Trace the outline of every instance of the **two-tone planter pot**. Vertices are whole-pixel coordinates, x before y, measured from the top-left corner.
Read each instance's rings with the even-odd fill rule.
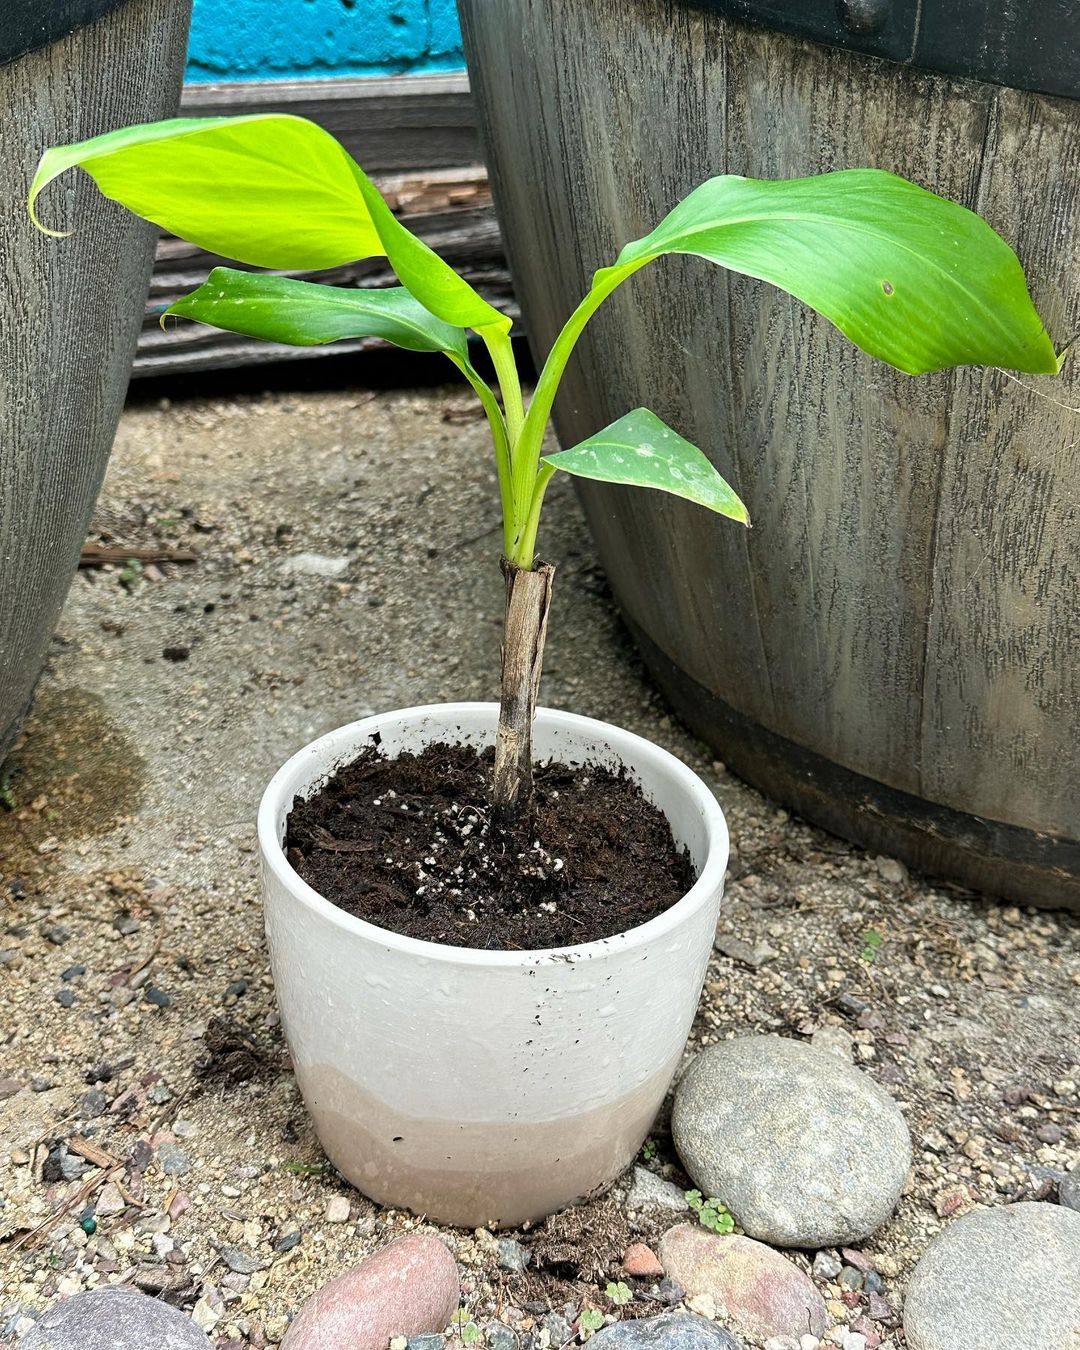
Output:
[[[667,818],[677,845],[689,851],[698,880],[678,903],[644,925],[580,947],[534,951],[487,951],[441,945],[398,935],[349,915],[315,892],[291,867],[281,845],[293,798],[308,796],[375,738],[389,757],[439,740],[482,747],[493,744],[498,705],[460,702],[372,716],[319,738],[289,760],[266,788],[258,818],[269,944],[278,1000],[299,1086],[321,1142],[334,1165],[367,1196],[461,1227],[532,1221],[608,1184],[626,1167],[642,1144],[672,1079],[694,1016],[715,931],[728,853],[725,819],[710,790],[687,766],[647,740],[601,722],[563,712],[538,709],[534,734],[536,758],[624,767]]]

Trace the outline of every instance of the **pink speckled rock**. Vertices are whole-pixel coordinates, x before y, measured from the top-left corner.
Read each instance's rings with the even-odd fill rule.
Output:
[[[282,1341],[282,1350],[386,1350],[391,1338],[444,1330],[459,1304],[460,1288],[457,1266],[446,1247],[434,1237],[417,1235],[400,1238],[323,1287],[306,1302]]]
[[[695,1224],[681,1224],[667,1231],[660,1242],[659,1256],[668,1276],[679,1283],[690,1297],[707,1293],[742,1335],[761,1341],[780,1336],[822,1335],[827,1325],[827,1312],[823,1299],[808,1276],[784,1256],[761,1243],[742,1236],[713,1234]]]

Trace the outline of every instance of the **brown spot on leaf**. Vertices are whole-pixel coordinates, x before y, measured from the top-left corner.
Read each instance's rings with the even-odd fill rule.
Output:
[[[894,292],[893,284],[888,280],[882,280],[882,288],[885,295],[892,295]]]

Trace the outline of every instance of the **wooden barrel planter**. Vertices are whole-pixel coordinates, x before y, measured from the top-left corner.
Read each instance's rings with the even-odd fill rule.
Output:
[[[157,231],[99,196],[89,179],[71,176],[43,196],[39,209],[51,227],[75,230],[68,240],[50,239],[34,229],[25,212],[26,197],[38,158],[51,145],[76,141],[122,125],[172,115],[178,106],[191,0],[14,0],[0,7],[0,200],[4,201],[0,286],[0,761],[17,736],[77,563],[119,418],[142,318]]]
[[[927,871],[1024,904],[1080,906],[1080,422],[1080,375],[1074,358],[1059,381],[968,369],[912,380],[857,352],[824,321],[776,290],[692,260],[665,260],[637,274],[592,321],[556,412],[558,434],[567,445],[643,403],[707,450],[747,502],[755,527],[749,534],[669,497],[591,483],[581,494],[612,587],[653,674],[686,722],[740,775],[826,828]],[[982,0],[826,0],[681,4],[671,0],[461,0],[467,52],[513,276],[537,355],[544,354],[594,268],[612,262],[621,244],[646,232],[692,185],[723,171],[772,178],[868,164],[889,169],[979,210],[1017,249],[1050,332],[1061,346],[1080,331],[1080,13],[1045,0],[991,17]],[[793,32],[746,23],[764,11]]]

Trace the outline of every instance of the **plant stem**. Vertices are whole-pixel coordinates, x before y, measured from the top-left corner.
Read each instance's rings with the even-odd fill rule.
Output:
[[[514,828],[529,818],[532,800],[532,766],[531,733],[542,664],[555,567],[542,563],[532,570],[520,568],[503,558],[502,568],[506,583],[506,596],[502,664],[500,713],[496,740],[493,788],[493,814],[497,825]]]
[[[547,486],[556,471],[549,464],[542,464],[535,480],[532,497],[525,523],[519,536],[513,543],[512,550],[508,550],[509,560],[515,565],[526,569],[531,568],[533,562],[540,516],[543,501]]]
[[[502,513],[504,553],[509,555],[518,533],[515,517],[515,502],[510,447],[506,425],[494,394],[469,363],[461,361],[453,355],[448,353],[449,358],[467,379],[480,399],[489,423],[496,455],[496,461]]]
[[[494,366],[503,400],[511,453],[513,457],[524,420],[524,409],[519,377],[510,337],[506,332],[484,329],[478,330],[486,345]]]
[[[595,275],[592,286],[563,326],[544,364],[520,434],[514,443],[515,497],[515,515],[522,520],[528,519],[534,485],[541,470],[540,459],[545,431],[559,385],[577,341],[589,320],[603,302],[621,283],[652,259],[645,258],[624,266],[615,265]]]

